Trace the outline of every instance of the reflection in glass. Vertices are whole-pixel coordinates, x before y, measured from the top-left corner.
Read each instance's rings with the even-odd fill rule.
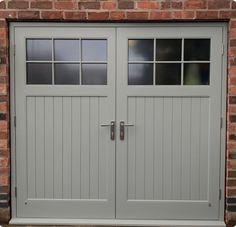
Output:
[[[79,61],[80,59],[80,41],[78,40],[68,39],[70,40],[62,39],[58,39],[54,40],[54,46],[55,60],[58,61]]]
[[[159,85],[180,85],[181,83],[181,64],[174,63],[170,63],[166,64],[162,63],[160,64],[156,64],[156,84]]]
[[[107,59],[107,41],[105,40],[82,40],[82,60],[85,61],[106,61]]]
[[[182,40],[180,39],[157,39],[156,42],[156,60],[159,61],[180,61],[181,59],[181,52]]]
[[[82,64],[82,84],[89,85],[106,85],[107,83],[107,65],[105,64]]]
[[[153,39],[129,39],[128,43],[129,47],[129,53],[128,51],[129,57],[129,61],[153,61]]]
[[[59,63],[61,64],[55,64],[55,84],[79,84],[80,68],[79,64],[63,64]]]
[[[210,39],[185,39],[184,42],[184,60],[187,61],[209,61],[210,59]]]
[[[187,63],[185,64],[184,65],[184,85],[209,85],[210,71],[210,64],[206,63]]]
[[[52,60],[52,41],[49,39],[27,39],[26,43],[27,53],[27,60],[36,61],[43,61]]]
[[[52,65],[49,63],[27,63],[27,84],[51,84],[52,82]]]
[[[146,64],[129,64],[128,69],[128,84],[131,85],[153,85],[153,64],[149,64],[150,63]]]

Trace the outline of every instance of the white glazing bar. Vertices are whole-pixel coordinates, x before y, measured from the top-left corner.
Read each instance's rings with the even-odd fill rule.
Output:
[[[156,39],[153,40],[154,44],[154,56],[153,60],[154,58],[153,71],[153,84],[156,85],[156,62],[155,64],[156,58]]]
[[[52,38],[52,84],[55,84],[55,72],[54,68],[55,66],[54,61],[55,63],[54,59],[55,55],[54,57],[54,38]]]
[[[79,60],[80,64],[79,71],[80,69],[79,74],[79,85],[82,85],[82,39],[78,40],[80,41],[80,62]]]
[[[184,62],[183,64],[184,58],[184,39],[182,39],[181,48],[181,85],[183,85],[184,81],[183,82],[184,72]]]

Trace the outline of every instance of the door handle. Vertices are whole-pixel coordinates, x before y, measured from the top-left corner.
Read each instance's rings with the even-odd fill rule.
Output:
[[[124,121],[120,121],[120,140],[124,140],[125,134],[125,127],[135,126],[133,125],[135,124],[125,124]]]
[[[115,140],[115,121],[111,121],[110,124],[101,124],[101,127],[110,127],[110,138],[111,140]]]

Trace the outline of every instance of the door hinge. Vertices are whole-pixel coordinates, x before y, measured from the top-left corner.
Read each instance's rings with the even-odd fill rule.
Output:
[[[17,197],[17,187],[15,187],[15,197]]]
[[[222,191],[223,190],[219,189],[219,200],[221,200],[222,196]]]
[[[220,127],[222,130],[223,126],[223,117],[221,117],[220,120]]]
[[[16,116],[14,116],[14,127],[16,127]]]
[[[224,55],[225,47],[225,46],[222,42],[222,55]]]

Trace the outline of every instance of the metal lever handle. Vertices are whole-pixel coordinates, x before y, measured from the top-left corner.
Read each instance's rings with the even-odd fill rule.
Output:
[[[125,134],[125,126],[131,127],[129,126],[134,126],[134,124],[125,124],[124,121],[120,121],[120,140],[124,140]]]
[[[101,124],[101,127],[110,127],[110,138],[111,140],[115,140],[115,121],[111,121],[110,124]]]

